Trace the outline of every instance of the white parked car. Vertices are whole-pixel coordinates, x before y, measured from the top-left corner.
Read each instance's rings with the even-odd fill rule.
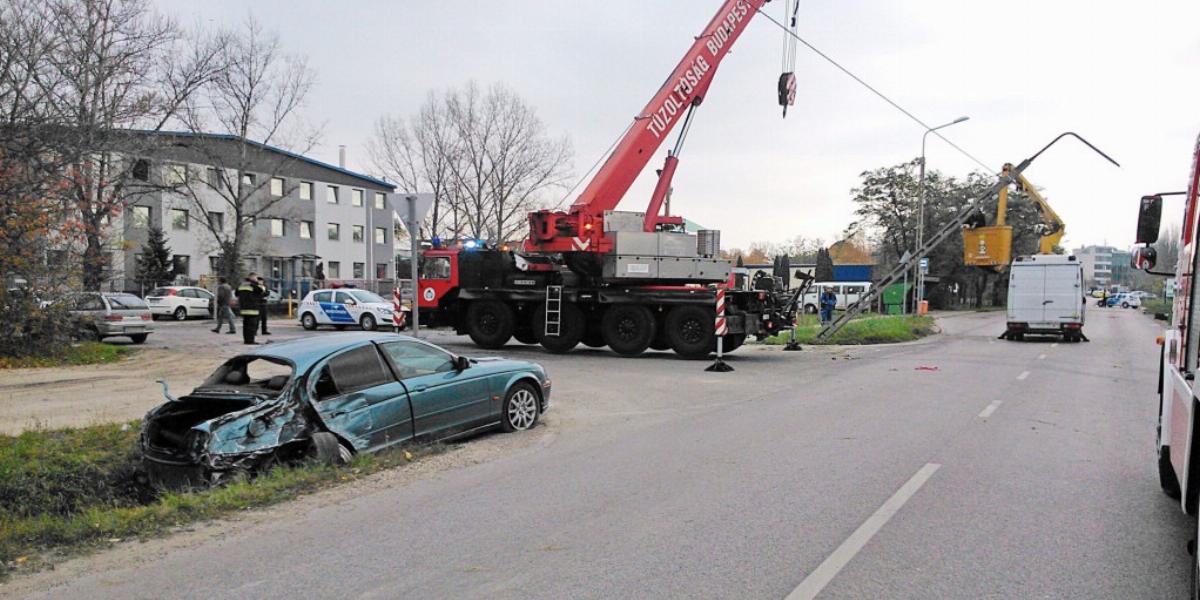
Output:
[[[357,326],[366,331],[371,331],[381,326],[388,327],[393,325],[393,302],[367,290],[348,288],[312,290],[299,304],[298,311],[300,323],[307,330],[313,330],[322,325],[331,325],[340,329],[350,326]]]
[[[203,288],[188,286],[169,286],[156,288],[146,295],[145,300],[150,309],[151,315],[156,319],[160,317],[169,316],[178,321],[183,321],[190,317],[211,317],[215,301],[214,294]]]
[[[1119,297],[1118,302],[1122,308],[1140,308],[1141,304],[1141,296],[1130,293],[1131,294],[1125,294]]]

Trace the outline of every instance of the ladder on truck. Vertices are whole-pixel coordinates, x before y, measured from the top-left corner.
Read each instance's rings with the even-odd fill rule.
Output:
[[[551,285],[546,288],[545,316],[544,323],[544,335],[558,337],[561,333],[562,290],[562,285]]]
[[[988,190],[965,206],[952,221],[925,241],[912,256],[907,254],[890,272],[837,318],[832,321],[817,334],[816,340],[825,342],[854,318],[869,308],[884,289],[902,279],[906,273],[910,272],[923,256],[954,234],[960,232],[962,227],[976,211],[980,210],[984,201],[998,193],[1002,187],[1006,187],[1016,180],[1025,169],[1048,148],[1064,137],[1071,136],[1084,144],[1116,166],[1120,166],[1116,161],[1077,134],[1067,131],[1056,137],[1037,152],[1014,167],[1007,174],[1001,173],[997,180]]]

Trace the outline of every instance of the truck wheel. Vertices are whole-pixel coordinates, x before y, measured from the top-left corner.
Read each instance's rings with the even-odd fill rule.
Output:
[[[743,345],[746,339],[746,335],[744,334],[732,334],[725,337],[722,349],[724,353],[731,353]]]
[[[495,349],[502,348],[512,336],[514,327],[514,316],[512,310],[508,305],[496,300],[482,300],[471,303],[466,314],[468,334],[474,343],[480,347],[488,349]]]
[[[514,330],[513,337],[519,342],[525,344],[534,344],[538,343],[537,337],[533,332],[531,328],[526,328],[524,329],[518,329]]]
[[[601,348],[605,346],[606,342],[603,335],[600,322],[592,320],[588,320],[585,332],[581,340],[584,345],[593,348]]]
[[[586,324],[582,311],[575,305],[568,302],[563,302],[560,318],[560,336],[545,336],[545,304],[539,304],[535,310],[533,321],[534,327],[534,333],[538,338],[541,345],[549,352],[559,354],[568,352],[578,344],[584,335]]]
[[[643,353],[649,346],[655,335],[655,319],[650,310],[644,306],[631,304],[620,304],[609,307],[602,320],[601,328],[608,346],[616,353],[627,356],[634,356]]]
[[[1157,462],[1160,485],[1163,491],[1168,497],[1178,500],[1181,494],[1179,483],[1172,466],[1170,462],[1169,447],[1165,447],[1160,450]]]
[[[713,311],[696,305],[681,305],[673,308],[666,318],[667,337],[676,353],[685,358],[691,359],[706,358],[715,348],[715,339],[714,326],[715,316]]]

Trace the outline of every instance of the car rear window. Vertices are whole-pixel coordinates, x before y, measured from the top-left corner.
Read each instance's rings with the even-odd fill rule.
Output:
[[[379,354],[373,345],[366,345],[346,351],[330,360],[327,367],[339,393],[344,394],[384,384],[393,380],[391,376],[386,370]]]
[[[230,360],[217,369],[204,383],[200,388],[232,389],[268,395],[275,395],[284,388],[293,375],[294,368],[285,361],[271,357],[241,356]]]
[[[170,295],[170,288],[156,288],[146,295],[151,296],[157,297],[166,296]]]
[[[143,310],[148,309],[147,304],[140,298],[130,295],[117,295],[108,297],[109,306],[114,310]]]

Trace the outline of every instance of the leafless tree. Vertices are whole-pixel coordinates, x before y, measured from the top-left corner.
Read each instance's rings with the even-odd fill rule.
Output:
[[[154,154],[154,149],[140,145],[153,139],[128,135],[127,129],[161,130],[178,111],[184,102],[219,69],[218,56],[219,40],[185,32],[175,21],[154,13],[146,0],[44,0],[32,3],[17,2],[9,6],[24,6],[41,16],[42,34],[51,46],[34,69],[36,86],[50,121],[56,128],[52,143],[55,155],[67,163],[65,197],[75,213],[63,227],[78,229],[83,240],[82,283],[85,289],[99,289],[107,264],[104,250],[107,225],[142,188],[129,184],[135,161],[123,157]]]
[[[296,190],[296,184],[271,194],[272,181],[316,146],[320,129],[304,125],[299,114],[316,78],[303,56],[285,54],[277,34],[266,30],[251,16],[237,34],[228,35],[219,57],[223,69],[187,101],[182,120],[193,136],[183,143],[201,164],[212,165],[208,172],[188,174],[182,190],[195,210],[189,213],[211,236],[220,257],[219,273],[236,281],[253,235],[249,226],[262,216],[281,216],[278,204]],[[266,145],[289,150],[293,155],[266,150]],[[214,213],[233,215],[229,221],[214,218]]]
[[[430,94],[418,115],[407,122],[395,117],[381,117],[368,148],[376,169],[384,176],[398,181],[405,191],[433,191],[436,201],[435,213],[426,220],[429,235],[483,237],[501,240],[512,239],[523,230],[526,212],[547,205],[546,193],[563,185],[571,169],[572,149],[568,138],[552,138],[533,108],[507,87],[496,83],[485,90],[472,81],[459,89],[452,89],[442,94]]]

